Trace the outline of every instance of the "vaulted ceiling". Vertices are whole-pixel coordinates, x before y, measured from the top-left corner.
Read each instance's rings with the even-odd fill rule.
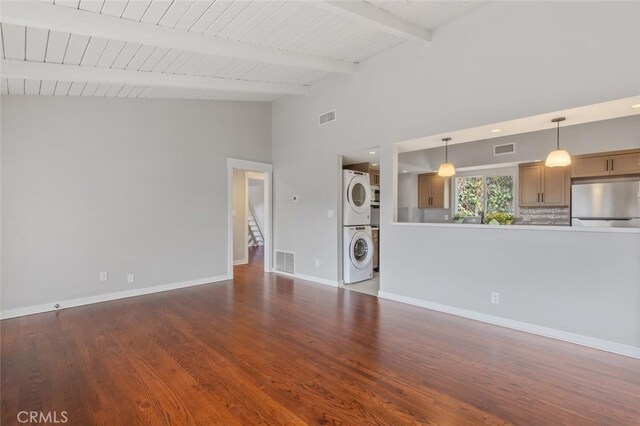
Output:
[[[482,5],[485,1],[383,1],[213,0],[2,0],[0,17],[2,94],[171,98],[270,101],[284,95],[304,95],[309,85],[331,73],[350,74],[356,73],[360,62],[401,42],[430,43],[431,30]]]

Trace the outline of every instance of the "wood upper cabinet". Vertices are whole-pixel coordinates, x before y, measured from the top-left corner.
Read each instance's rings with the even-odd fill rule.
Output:
[[[631,175],[640,174],[640,151],[636,150],[634,151],[601,153],[575,157],[572,159],[571,174],[571,178],[585,178],[605,176]]]
[[[568,207],[570,203],[570,167],[547,167],[543,165],[541,168],[543,169],[542,176],[542,186],[541,201],[544,206]]]
[[[380,184],[380,174],[379,170],[375,169],[370,169],[369,174],[370,172],[370,184],[375,186],[379,186]]]
[[[609,160],[609,170],[611,175],[617,175],[640,174],[640,151],[637,152],[624,154],[612,155]]]
[[[519,169],[519,205],[523,207],[539,206],[542,183],[542,169],[539,164],[530,164],[528,165],[521,165]]]
[[[571,170],[571,174],[572,178],[591,177],[605,176],[609,174],[608,167],[608,157],[604,156],[603,157],[597,156],[599,157],[574,158],[572,159]]]
[[[448,194],[449,182],[449,178],[440,177],[436,173],[418,174],[418,208],[448,208],[449,206]]]
[[[431,197],[431,176],[426,174],[418,175],[418,208],[426,208],[430,207]]]
[[[448,208],[448,201],[446,196],[448,187],[447,183],[450,178],[441,177],[436,174],[431,179],[431,208]]]
[[[520,164],[519,171],[519,205],[522,207],[568,207],[570,200],[570,168],[566,167],[557,167],[553,168],[547,167],[542,163]]]

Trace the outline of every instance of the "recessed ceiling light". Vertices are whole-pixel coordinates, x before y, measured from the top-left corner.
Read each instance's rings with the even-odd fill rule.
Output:
[[[494,133],[500,132],[503,130],[499,128],[494,128],[496,129],[492,129],[491,132]]]
[[[378,163],[372,163],[372,166],[378,166]]]
[[[373,155],[376,154],[376,151],[369,151],[369,154]]]
[[[632,108],[640,108],[640,104],[634,104],[636,105],[632,105]]]

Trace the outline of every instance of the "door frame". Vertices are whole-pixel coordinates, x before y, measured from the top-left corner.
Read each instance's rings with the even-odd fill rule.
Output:
[[[236,169],[246,171],[260,172],[265,174],[264,187],[265,196],[264,213],[264,268],[265,272],[271,272],[272,268],[272,252],[273,248],[272,237],[273,208],[272,197],[272,180],[273,167],[271,164],[239,159],[228,157],[227,160],[227,274],[229,279],[233,279],[233,182],[233,170]],[[247,180],[245,175],[245,185]]]

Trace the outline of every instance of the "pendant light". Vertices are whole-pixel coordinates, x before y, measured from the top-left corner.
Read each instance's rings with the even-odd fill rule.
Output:
[[[450,177],[455,175],[455,169],[453,164],[448,162],[448,142],[452,139],[447,137],[442,139],[443,142],[445,142],[445,163],[441,164],[438,170],[438,176],[445,177]]]
[[[549,153],[547,157],[545,162],[545,166],[550,167],[563,167],[567,166],[571,164],[571,158],[568,152],[565,150],[560,149],[559,138],[559,131],[560,123],[566,119],[565,117],[559,117],[551,120],[553,123],[557,123],[557,149]]]

